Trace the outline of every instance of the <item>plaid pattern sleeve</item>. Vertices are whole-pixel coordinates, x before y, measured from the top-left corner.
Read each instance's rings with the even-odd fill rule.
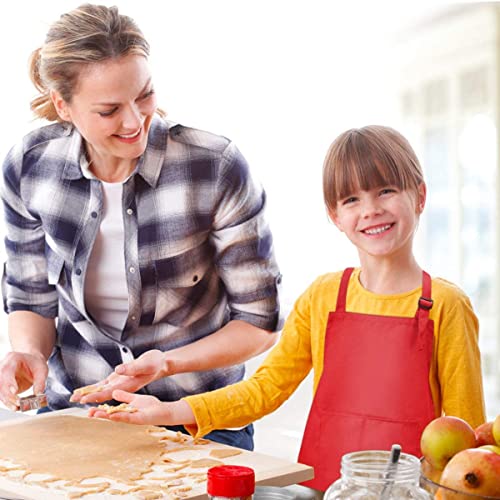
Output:
[[[20,146],[13,148],[4,162],[2,194],[7,229],[5,239],[7,258],[2,279],[5,312],[29,310],[47,317],[57,317],[57,341],[49,363],[48,397],[51,408],[66,408],[73,388],[96,382],[109,374],[115,365],[152,349],[168,350],[191,343],[212,333],[232,319],[240,319],[270,331],[279,328],[278,285],[281,278],[274,256],[271,233],[264,219],[265,193],[251,177],[246,161],[232,142],[222,137],[155,118],[149,133],[148,145],[133,174],[124,184],[122,206],[126,244],[124,250],[130,311],[124,328],[120,333],[105,331],[86,311],[84,299],[85,273],[103,212],[103,197],[100,180],[84,177],[81,166],[85,160],[81,135],[72,127],[56,124],[41,128],[28,135]],[[167,401],[230,384],[243,378],[244,366],[236,366],[201,372],[174,375],[150,384],[144,391]]]
[[[49,284],[49,271],[44,251],[45,245],[45,236],[41,221],[26,208],[21,195],[22,155],[21,149],[15,148],[9,154],[5,161],[2,189],[6,230],[5,245],[7,257],[7,261],[4,266],[4,273],[2,281],[2,288],[4,300],[4,309],[8,312],[19,310],[28,310],[46,317],[57,317],[57,294],[54,286]]]

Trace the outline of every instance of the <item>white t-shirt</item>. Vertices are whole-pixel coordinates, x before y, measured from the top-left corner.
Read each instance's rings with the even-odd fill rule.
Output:
[[[85,301],[87,310],[99,326],[103,328],[112,335],[120,337],[128,315],[129,310],[124,251],[124,225],[122,209],[122,202],[123,184],[102,182],[103,192],[103,214],[101,222],[91,254],[85,278]]]

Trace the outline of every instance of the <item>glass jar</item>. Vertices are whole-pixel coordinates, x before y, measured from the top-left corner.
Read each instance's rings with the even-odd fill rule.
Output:
[[[255,489],[255,475],[253,469],[245,466],[229,465],[223,465],[210,468],[207,473],[207,493],[210,500],[251,500]]]
[[[256,486],[253,498],[253,500],[296,500],[296,495],[291,491],[285,487],[267,486]]]
[[[432,499],[431,495],[419,486],[420,468],[420,462],[415,456],[402,453],[397,464],[392,467],[388,465],[392,454],[388,451],[362,451],[345,454],[341,459],[341,478],[334,482],[328,489],[325,494],[324,500],[401,500],[405,499],[426,500]]]

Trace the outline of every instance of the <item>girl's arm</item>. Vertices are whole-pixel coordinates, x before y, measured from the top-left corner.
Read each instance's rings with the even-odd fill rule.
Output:
[[[459,417],[469,422],[471,426],[476,427],[485,421],[485,408],[483,390],[480,353],[478,343],[478,334],[479,324],[469,299],[460,291],[454,288],[454,296],[444,299],[449,306],[444,305],[439,319],[436,356],[437,371],[441,396],[441,409],[444,414]]]

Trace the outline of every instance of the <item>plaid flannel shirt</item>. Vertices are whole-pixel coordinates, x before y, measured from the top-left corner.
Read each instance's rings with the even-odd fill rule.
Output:
[[[24,310],[57,320],[56,344],[49,361],[47,392],[50,406],[55,409],[69,407],[69,396],[75,388],[102,380],[118,364],[132,359],[151,349],[169,350],[195,341],[213,333],[230,320],[239,319],[268,330],[278,329],[279,309],[277,291],[281,278],[273,254],[272,237],[264,218],[265,192],[251,179],[246,161],[233,143],[223,137],[168,122],[156,117],[150,129],[147,147],[131,177],[124,183],[122,205],[125,240],[124,250],[129,298],[129,313],[123,330],[119,336],[104,331],[87,312],[84,301],[84,283],[87,267],[102,215],[103,198],[101,181],[83,176],[82,167],[86,162],[82,137],[71,125],[55,124],[43,127],[27,135],[19,146],[12,148],[4,163],[2,193],[6,223],[6,261],[2,281],[5,312]],[[240,380],[244,374],[244,365],[170,376],[149,384],[143,391],[166,401],[176,400],[187,395],[215,389]]]

